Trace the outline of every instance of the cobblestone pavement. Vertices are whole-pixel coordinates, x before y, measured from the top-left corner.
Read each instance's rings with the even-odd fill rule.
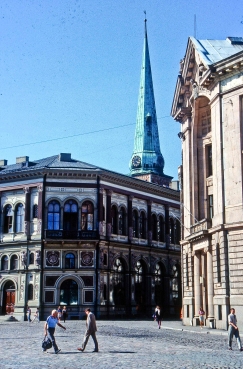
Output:
[[[85,321],[66,321],[65,325],[67,329],[66,332],[57,326],[56,333],[56,340],[61,352],[57,355],[53,354],[53,348],[46,353],[42,352],[41,344],[43,337],[43,331],[44,322],[37,323],[19,322],[0,322],[0,369],[35,369],[58,368],[62,369],[93,368],[103,368],[107,369],[116,368],[123,369],[137,368],[141,369],[146,368],[174,368],[178,369],[189,368],[197,369],[202,368],[243,368],[243,352],[239,352],[235,340],[233,344],[233,351],[227,350],[227,332],[214,330],[202,329],[198,327],[183,327],[181,322],[162,322],[162,329],[158,330],[156,322],[150,321],[97,321],[98,330],[97,335],[100,353],[92,353],[94,346],[91,337],[84,353],[78,352],[77,347],[81,345],[85,327]]]

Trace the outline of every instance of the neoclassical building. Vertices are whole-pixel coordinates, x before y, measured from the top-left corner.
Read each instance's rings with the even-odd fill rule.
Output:
[[[235,306],[239,324],[243,323],[243,207],[242,163],[243,143],[243,37],[229,37],[225,40],[200,40],[190,37],[187,46],[185,56],[180,63],[180,70],[176,85],[171,114],[181,125],[181,131],[178,135],[182,143],[182,164],[178,171],[181,178],[181,213],[183,226],[182,233],[182,258],[183,323],[188,324],[198,324],[198,312],[201,305],[206,312],[206,325],[218,328],[227,328],[227,316],[231,305]]]
[[[0,193],[1,209],[0,232],[0,314],[13,313],[19,320],[24,318],[27,304],[32,308],[40,307],[41,316],[45,317],[54,308],[60,305],[67,305],[70,320],[83,317],[85,307],[91,307],[98,317],[150,316],[156,305],[161,305],[164,316],[179,316],[181,305],[180,213],[180,192],[169,187],[172,177],[163,174],[164,160],[160,150],[146,28],[141,78],[142,95],[140,91],[134,149],[130,163],[130,175],[124,175],[100,168],[72,158],[70,153],[64,153],[43,159],[32,161],[26,156],[15,159],[17,163],[8,165],[6,160],[0,161]]]

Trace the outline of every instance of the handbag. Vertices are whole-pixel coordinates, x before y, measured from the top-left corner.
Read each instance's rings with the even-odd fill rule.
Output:
[[[52,342],[49,337],[45,336],[42,342],[42,349],[45,350],[52,348]]]

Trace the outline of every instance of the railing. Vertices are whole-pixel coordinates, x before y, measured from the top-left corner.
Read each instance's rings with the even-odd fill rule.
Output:
[[[207,229],[211,228],[211,220],[205,219],[204,219],[200,221],[194,225],[190,227],[191,234],[206,230],[209,230]]]
[[[85,239],[97,239],[98,237],[98,232],[96,231],[76,231],[58,230],[46,230],[45,233],[45,238],[48,239],[76,239],[80,240]]]

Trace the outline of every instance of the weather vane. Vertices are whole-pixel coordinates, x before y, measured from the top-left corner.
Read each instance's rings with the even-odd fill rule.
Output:
[[[145,18],[145,23],[147,21],[146,16],[146,10],[144,10]]]

